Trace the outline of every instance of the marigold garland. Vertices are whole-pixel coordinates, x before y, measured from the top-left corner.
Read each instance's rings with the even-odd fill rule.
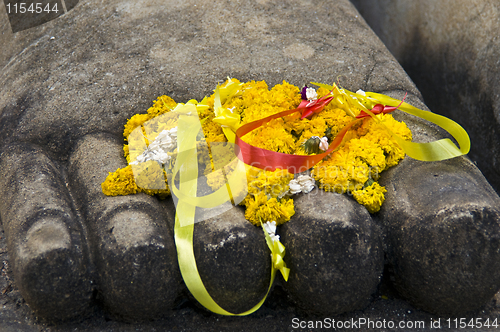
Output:
[[[320,189],[341,193],[349,193],[359,203],[364,205],[370,213],[378,212],[384,200],[385,188],[376,183],[381,172],[397,164],[405,155],[404,151],[387,131],[383,125],[404,139],[411,142],[412,135],[405,123],[396,121],[390,114],[377,114],[378,122],[368,116],[349,130],[341,146],[309,171]],[[297,114],[275,119],[246,135],[245,142],[263,149],[290,154],[304,155],[312,153],[306,148],[308,143],[316,144],[313,138],[334,137],[353,119],[352,114],[357,115],[362,109],[350,109],[350,115],[333,102],[308,119]],[[153,174],[156,170],[151,161],[142,166],[141,179],[134,179],[134,173],[130,164],[143,151],[131,151],[131,146],[142,146],[133,141],[147,138],[146,145],[150,144],[161,131],[175,127],[175,119],[152,127],[148,121],[160,115],[170,112],[178,104],[168,96],[159,96],[145,114],[137,114],[130,118],[125,126],[124,134],[125,139],[124,154],[129,165],[110,174],[102,184],[103,193],[111,196],[133,194],[139,192],[165,197],[171,193],[166,182],[164,189],[149,189],[148,182],[157,182],[167,177],[164,171]],[[232,94],[225,91],[221,94],[221,106],[239,119],[240,125],[298,107],[302,100],[300,89],[284,81],[269,89],[265,81],[253,81],[242,83],[235,79],[228,79],[221,87],[237,92]],[[246,208],[245,217],[254,224],[259,226],[262,221],[275,220],[278,225],[290,220],[294,213],[293,199],[288,185],[294,176],[285,170],[268,171],[247,166],[248,196],[241,202]],[[199,102],[193,100],[189,102],[197,106],[206,142],[227,142],[227,138],[214,109],[215,93]],[[206,165],[204,173],[207,177],[207,185],[216,190],[225,183],[224,173],[213,172],[214,166],[209,153],[199,153],[200,163]],[[141,125],[144,137],[132,137],[130,133]],[[327,95],[330,91],[322,87],[316,91],[319,98]],[[167,152],[174,155],[175,151]],[[140,180],[142,186],[136,183]]]

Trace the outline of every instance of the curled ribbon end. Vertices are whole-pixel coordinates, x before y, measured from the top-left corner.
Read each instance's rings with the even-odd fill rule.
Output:
[[[280,271],[282,275],[284,280],[287,281],[288,281],[289,273],[290,273],[290,269],[285,267],[281,270]]]

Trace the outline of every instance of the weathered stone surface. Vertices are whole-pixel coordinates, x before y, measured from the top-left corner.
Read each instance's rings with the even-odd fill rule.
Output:
[[[311,193],[295,198],[296,213],[292,220],[280,227],[278,232],[282,238],[282,242],[286,247],[285,261],[291,270],[288,282],[283,284],[293,301],[304,310],[310,313],[324,315],[333,315],[363,308],[368,304],[380,281],[384,262],[380,231],[365,208],[347,196],[314,189]]]
[[[461,123],[471,136],[472,146],[469,156],[479,167],[496,191],[500,193],[500,69],[498,62],[500,55],[500,15],[498,3],[484,0],[467,1],[463,0],[451,1],[415,1],[397,0],[393,1],[379,0],[375,1],[353,0],[363,16],[415,82],[424,96],[426,104],[435,112],[451,117]]]
[[[194,251],[198,269],[203,282],[208,292],[217,304],[224,309],[233,313],[241,313],[254,307],[266,294],[269,287],[271,272],[271,262],[270,251],[265,241],[264,234],[261,227],[257,227],[245,220],[243,208],[234,208],[220,215],[195,224],[194,237]]]
[[[387,228],[388,256],[396,277],[396,285],[400,293],[416,305],[431,312],[445,314],[462,314],[466,312],[476,310],[486,303],[499,290],[500,278],[498,272],[500,268],[500,212],[498,208],[500,202],[492,189],[476,168],[468,161],[457,162],[424,163],[407,159],[399,168],[387,176],[388,200],[382,211],[382,219]]]
[[[157,199],[144,194],[127,197],[107,197],[102,194],[101,185],[106,176],[99,170],[123,168],[126,163],[120,156],[122,152],[122,145],[113,137],[102,135],[88,135],[78,142],[70,159],[69,166],[70,185],[79,203],[79,207],[85,219],[93,260],[97,270],[97,289],[105,307],[113,314],[123,319],[139,320],[157,318],[172,308],[184,288],[178,267],[175,246],[168,219]]]

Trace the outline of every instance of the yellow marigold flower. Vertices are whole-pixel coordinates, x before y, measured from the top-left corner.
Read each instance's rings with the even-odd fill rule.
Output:
[[[220,125],[211,121],[216,116],[212,113],[207,117],[206,117],[202,123],[202,128],[207,142],[223,142],[227,141],[227,140],[224,134]]]
[[[233,149],[233,144],[222,145],[225,143],[219,143],[211,142],[214,144],[209,144],[210,154],[206,153],[203,153],[205,159],[200,160],[200,164],[205,166],[204,176],[206,176],[207,184],[214,190],[216,190],[223,186],[227,182],[226,177],[230,177],[235,168],[239,164],[235,158],[233,151],[227,151]],[[207,160],[207,156],[209,156],[210,160]]]
[[[411,140],[412,136],[411,132],[404,122],[399,122],[395,120],[391,114],[381,114],[376,116],[379,118],[381,123],[379,123],[370,119],[365,120],[362,126],[358,129],[358,133],[366,132],[364,138],[378,144],[384,152],[386,156],[386,164],[385,168],[381,168],[382,171],[396,165],[403,159],[405,155],[404,151],[394,139],[390,135],[382,124],[383,124],[397,135],[406,140]]]
[[[324,110],[316,115],[317,116],[323,118],[328,128],[331,128],[331,132],[333,136],[336,136],[348,123],[352,121],[352,118],[346,114],[344,110],[337,108],[333,108],[329,108],[330,104]]]
[[[154,119],[150,121],[145,122],[142,126],[143,126],[143,131],[148,142],[153,142],[160,133],[165,130],[169,130],[177,126],[178,114],[174,113],[169,113],[169,115]]]
[[[160,189],[144,189],[140,188],[140,192],[143,192],[151,196],[155,196],[155,195],[161,199],[164,199],[171,195],[171,193],[169,188],[168,185],[166,190]]]
[[[287,131],[284,127],[282,118],[272,120],[262,127],[246,135],[245,139],[249,144],[268,150],[290,154],[294,152],[295,148],[295,139],[292,134]]]
[[[246,207],[245,218],[255,225],[260,226],[262,220],[275,220],[278,225],[282,224],[289,220],[295,213],[292,199],[286,198],[279,200],[275,198],[268,199],[264,192],[260,192],[258,195],[248,197],[242,202]]]
[[[299,137],[302,132],[307,126],[307,122],[300,119],[300,114],[296,113],[298,114],[291,115],[283,118],[286,120],[284,121],[283,126],[287,132],[291,133],[292,134],[297,137]]]
[[[308,139],[312,136],[324,137],[326,129],[328,128],[326,122],[323,118],[318,116],[314,116],[311,120],[304,119],[305,124],[305,128],[302,133],[301,137],[298,141],[304,141]]]
[[[320,98],[325,96],[331,91],[323,87],[319,87],[316,91],[317,95],[318,93],[318,98]]]
[[[282,82],[284,83],[276,85],[271,89],[270,93],[269,100],[275,107],[279,107],[283,110],[287,110],[296,108],[301,102],[300,89],[297,87],[290,84],[285,81]]]
[[[147,112],[152,117],[168,112],[175,108],[177,104],[171,97],[164,95],[163,95],[159,97],[154,101],[153,102],[153,106],[148,109]]]
[[[294,213],[293,199],[284,197],[289,188],[288,184],[293,177],[287,170],[278,169],[273,172],[263,170],[248,166],[247,168],[248,194],[241,204],[246,205],[245,218],[255,225],[259,226],[261,220],[275,220],[279,225],[289,220]]]
[[[164,168],[155,161],[150,160],[150,161],[145,162],[137,165],[133,165],[132,171],[133,169],[135,177],[135,182],[140,191],[150,194],[153,194],[157,192],[165,192],[169,194],[170,192],[166,179],[166,174]]]
[[[125,126],[123,136],[127,139],[131,132],[137,127],[142,125],[149,120],[161,114],[171,111],[177,104],[173,99],[164,95],[159,97],[153,102],[153,106],[148,109],[146,114],[136,114],[130,118]]]
[[[392,115],[393,114],[385,114],[382,118],[382,123],[383,123],[393,132],[397,135],[406,140],[411,140],[412,138],[412,134],[410,130],[404,122],[400,122],[394,119]]]
[[[128,165],[130,163],[129,148],[128,144],[124,144],[123,149],[124,152],[124,156],[127,160]]]
[[[209,172],[206,174],[207,184],[208,185],[214,190],[216,190],[225,185],[227,181],[224,172],[221,170],[217,170],[214,172]]]
[[[110,196],[125,195],[134,194],[138,192],[131,166],[130,165],[126,167],[117,169],[115,172],[109,172],[109,173],[105,181],[101,184],[102,190],[104,194]]]
[[[384,152],[378,145],[364,138],[359,139],[355,138],[348,142],[338,150],[333,153],[330,158],[315,166],[312,173],[314,177],[320,184],[320,188],[326,191],[334,191],[340,193],[351,191],[363,186],[370,178],[374,179],[378,178],[378,173],[385,168],[386,162]]]
[[[265,99],[263,101],[261,96],[261,103],[257,103],[248,105],[246,105],[242,112],[243,117],[241,122],[245,123],[250,122],[261,119],[279,112],[280,108],[274,107],[268,103],[264,103]]]
[[[149,114],[136,114],[130,118],[125,126],[123,136],[127,139],[131,132],[136,128],[140,126],[147,121],[153,117]]]
[[[254,169],[248,172],[247,180],[248,182],[248,191],[250,195],[257,195],[260,193],[265,193],[269,197],[275,197],[279,198],[283,196],[287,193],[289,188],[288,184],[293,178],[293,174],[291,174],[286,170],[277,169],[274,172],[257,169],[252,167]]]
[[[361,204],[365,206],[370,213],[374,213],[378,212],[385,199],[384,193],[388,192],[385,187],[381,186],[375,181],[373,184],[367,187],[357,190],[353,191],[353,196],[356,201]]]
[[[372,167],[376,167],[380,169],[385,169],[386,163],[384,151],[381,146],[370,140],[364,137],[357,139],[353,139],[346,143],[345,148],[349,150],[354,157],[364,162],[368,166]]]
[[[319,182],[319,188],[324,190],[333,192],[342,193],[346,192],[350,182],[349,175],[347,170],[348,168],[346,164],[342,164],[338,165],[334,163],[326,163],[324,160],[322,163],[318,163],[313,169],[311,173],[315,180]]]
[[[243,93],[241,97],[241,103],[237,104],[241,110],[237,111],[241,114],[242,123],[246,123],[263,118],[276,113],[290,109],[296,108],[300,102],[300,96],[298,88],[291,85],[285,82],[281,85],[277,85],[269,92],[267,84],[263,81],[255,82],[254,80],[243,85],[242,89]]]

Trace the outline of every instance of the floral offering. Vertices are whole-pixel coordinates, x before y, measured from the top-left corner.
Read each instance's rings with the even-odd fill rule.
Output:
[[[276,221],[278,225],[288,221],[294,213],[293,195],[309,192],[316,186],[323,190],[349,194],[372,213],[378,212],[384,200],[385,188],[376,183],[381,172],[397,164],[406,154],[386,128],[406,140],[412,140],[411,132],[404,123],[394,120],[391,114],[380,113],[376,116],[378,121],[368,116],[351,127],[339,148],[303,174],[296,177],[285,169],[265,170],[254,167],[247,167],[248,195],[242,203],[246,208],[245,217],[254,224],[260,225],[260,221]],[[206,142],[227,142],[228,138],[224,132],[225,128],[237,129],[241,125],[289,110],[298,108],[302,101],[314,102],[330,94],[330,90],[321,87],[317,90],[306,86],[302,89],[285,82],[269,89],[264,81],[241,83],[234,78],[223,84],[220,90],[228,95],[221,98],[221,108],[233,116],[233,123],[228,126],[222,123],[228,120],[217,114],[214,108],[215,93],[199,102],[189,101],[197,106]],[[246,135],[243,139],[249,144],[262,149],[288,154],[311,155],[326,151],[333,138],[364,109],[352,107],[347,113],[344,106],[331,101],[320,111],[302,119],[299,113],[271,120],[263,126]],[[177,104],[169,97],[160,96],[146,114],[136,114],[125,125],[124,135],[126,142],[124,150],[129,166],[110,174],[102,186],[105,195],[124,195],[143,192],[164,197],[170,193],[167,184],[165,189],[150,189],[137,186],[131,166],[151,160],[163,165],[168,164],[171,155],[175,154],[176,140],[174,121],[157,128],[156,136],[133,161],[130,157],[128,137],[132,131],[157,116],[172,111]],[[215,189],[224,183],[222,177],[208,176],[208,185]],[[206,168],[205,175],[214,170]]]
[[[245,218],[254,225],[262,227],[272,258],[272,270],[269,291],[278,270],[286,281],[290,273],[284,261],[285,249],[277,233],[277,226],[290,220],[295,213],[293,199],[295,195],[306,195],[315,189],[350,195],[371,213],[378,213],[384,201],[385,188],[378,183],[380,173],[396,165],[407,155],[418,160],[435,161],[453,158],[468,153],[470,146],[468,135],[458,124],[444,117],[418,109],[406,103],[381,94],[359,90],[355,93],[339,87],[316,83],[317,89],[307,86],[300,88],[285,82],[269,89],[265,81],[253,81],[242,83],[235,79],[229,79],[221,86],[217,86],[212,95],[200,101],[191,100],[184,104],[176,102],[168,96],[159,96],[145,114],[136,114],[128,120],[124,130],[124,153],[128,166],[110,173],[102,184],[103,193],[110,196],[134,194],[141,192],[163,198],[172,195],[176,197],[176,217],[174,231],[180,270],[186,284],[195,298],[208,309],[218,314],[235,315],[222,309],[208,294],[198,273],[193,251],[193,228],[196,221],[196,208],[215,208],[229,202],[245,206]],[[459,149],[449,138],[427,143],[412,143],[412,133],[404,122],[396,121],[390,113],[398,109],[437,124],[450,133],[460,145]],[[236,315],[251,314],[263,304],[265,297],[253,309]]]

